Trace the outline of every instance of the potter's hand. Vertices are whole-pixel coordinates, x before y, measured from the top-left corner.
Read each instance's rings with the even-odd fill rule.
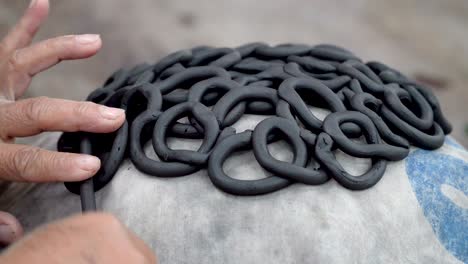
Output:
[[[34,135],[46,131],[84,131],[102,133],[114,131],[120,127],[125,119],[124,112],[119,109],[109,108],[88,102],[77,102],[43,97],[23,100],[17,100],[25,91],[30,83],[33,76],[49,68],[63,60],[69,60],[86,58],[95,54],[101,48],[101,39],[96,35],[63,36],[33,44],[31,42],[40,25],[48,15],[49,4],[47,0],[32,0],[31,5],[19,22],[0,43],[0,180],[11,181],[43,182],[60,181],[79,181],[90,177],[96,173],[100,166],[100,162],[98,158],[86,155],[53,152],[29,146],[14,144],[14,138]],[[22,229],[17,220],[8,213],[0,212],[0,243],[10,243],[22,235]]]
[[[149,247],[144,244],[141,240],[123,226],[117,219],[110,215],[104,214],[89,214],[82,216],[76,216],[54,223],[48,225],[28,235],[23,239],[19,241],[0,256],[0,263],[15,263],[19,264],[40,263],[46,263],[55,264],[62,263],[77,264],[100,263],[104,264],[125,263],[130,263],[145,264],[156,263],[156,259]]]

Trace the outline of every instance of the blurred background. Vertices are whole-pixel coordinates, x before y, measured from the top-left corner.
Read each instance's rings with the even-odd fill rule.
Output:
[[[152,63],[171,52],[197,45],[235,46],[254,41],[262,41],[274,44],[287,42],[308,44],[331,43],[345,47],[366,60],[379,60],[424,83],[432,89],[439,98],[444,112],[455,127],[451,135],[468,148],[468,1],[464,0],[356,0],[352,1],[320,0],[316,1],[304,0],[202,0],[198,1],[182,0],[85,0],[75,1],[51,0],[51,10],[49,18],[38,35],[37,40],[68,34],[85,33],[100,33],[105,45],[98,55],[88,60],[64,63],[36,77],[27,96],[46,96],[80,100],[105,81],[106,77],[118,68],[144,62]],[[4,36],[29,4],[29,0],[0,0],[0,36]]]

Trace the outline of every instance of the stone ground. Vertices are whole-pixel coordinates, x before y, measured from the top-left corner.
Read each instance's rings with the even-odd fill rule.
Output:
[[[51,15],[38,36],[37,40],[65,34],[80,33],[101,33],[104,43],[102,51],[94,58],[84,61],[64,63],[35,78],[28,96],[44,95],[72,99],[82,99],[92,90],[102,83],[109,74],[118,67],[127,66],[144,61],[153,62],[172,51],[203,44],[219,46],[234,46],[252,41],[264,41],[273,44],[285,42],[315,43],[334,43],[348,48],[366,60],[380,60],[419,80],[430,84],[441,101],[444,111],[454,126],[453,136],[464,145],[468,147],[468,29],[468,2],[464,0],[439,1],[435,0],[362,0],[348,1],[326,0],[312,1],[302,0],[258,1],[244,0],[191,1],[175,0],[99,0],[63,1],[51,0]],[[0,0],[0,36],[4,35],[20,16],[28,4],[26,0]]]

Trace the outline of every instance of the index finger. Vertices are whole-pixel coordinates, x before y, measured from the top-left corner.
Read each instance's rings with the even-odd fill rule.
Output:
[[[23,182],[56,182],[79,181],[86,179],[94,175],[100,167],[100,160],[96,157],[90,155],[67,153],[62,153],[46,150],[31,146],[12,144],[0,144],[0,180]]]
[[[1,44],[7,51],[11,51],[22,48],[30,44],[40,26],[47,16],[49,9],[49,0],[32,0],[30,5],[23,16],[20,20],[7,35],[3,40]]]
[[[45,131],[64,131],[69,132],[82,131],[98,133],[109,133],[118,129],[125,122],[125,114],[124,110],[116,108],[112,108],[90,102],[78,102],[60,99],[56,99],[44,97],[38,97],[5,104],[0,106],[0,138],[5,139],[35,135]]]

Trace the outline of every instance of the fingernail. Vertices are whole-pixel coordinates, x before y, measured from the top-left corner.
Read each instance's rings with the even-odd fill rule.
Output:
[[[112,120],[116,120],[117,119],[123,115],[125,111],[123,109],[101,106],[100,109],[101,115],[106,119]]]
[[[30,3],[29,8],[33,7],[36,3],[38,1],[36,0],[32,0]]]
[[[97,157],[89,155],[82,155],[82,156],[78,158],[78,167],[82,170],[89,172],[94,172],[98,170],[100,166],[100,161]]]
[[[6,224],[1,224],[0,227],[0,241],[7,244],[11,243],[15,240],[16,236],[14,229],[10,226]]]
[[[78,43],[83,44],[91,44],[99,40],[100,38],[100,36],[96,34],[86,34],[84,35],[80,35],[76,36],[76,39]]]

